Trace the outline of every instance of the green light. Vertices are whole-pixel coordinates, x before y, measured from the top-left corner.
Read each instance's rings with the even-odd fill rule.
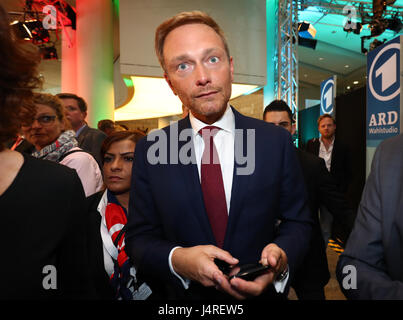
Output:
[[[117,15],[118,17],[120,13],[120,5],[119,0],[113,0],[113,4],[115,8],[114,9]]]
[[[132,81],[131,77],[123,77],[123,80],[126,86],[129,87],[134,87],[133,81]]]

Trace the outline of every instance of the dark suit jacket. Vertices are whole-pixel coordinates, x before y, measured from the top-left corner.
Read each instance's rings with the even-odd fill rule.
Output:
[[[403,157],[403,134],[383,141],[378,147],[372,162],[371,172],[366,182],[354,227],[349,239],[345,250],[339,259],[337,267],[337,276],[341,289],[348,299],[403,299]],[[353,281],[348,277],[354,276],[351,268],[355,268],[356,282],[356,289],[343,288]],[[343,270],[345,266],[349,267]]]
[[[345,193],[347,191],[352,178],[352,168],[350,152],[347,146],[346,146],[337,140],[339,139],[335,139],[331,159],[331,167],[330,172],[336,181],[341,191]],[[317,156],[319,156],[320,142],[318,138],[315,138],[308,141],[306,147],[306,151],[312,153]]]
[[[333,178],[327,170],[323,159],[297,148],[297,153],[301,166],[308,193],[308,201],[314,223],[311,241],[309,251],[296,275],[293,285],[294,288],[307,291],[311,291],[321,289],[328,283],[330,276],[328,266],[325,246],[319,221],[318,212],[320,205],[325,205],[335,218],[343,224],[347,224],[346,230],[351,231],[352,225],[351,217],[353,216],[351,211],[343,194],[339,191]]]
[[[239,259],[241,264],[258,262],[263,248],[268,244],[274,242],[287,253],[291,279],[307,252],[312,226],[306,199],[306,192],[301,171],[289,133],[273,124],[243,116],[233,109],[236,129],[243,129],[244,137],[235,136],[235,154],[239,153],[241,138],[246,151],[248,146],[254,148],[255,168],[251,175],[238,175],[237,170],[243,166],[235,161],[228,225],[223,248]],[[150,164],[156,145],[150,133],[147,137],[137,143],[134,158],[131,195],[129,208],[128,229],[126,235],[126,250],[144,275],[153,278],[157,278],[162,283],[166,283],[174,292],[174,298],[217,298],[221,294],[213,288],[206,288],[196,283],[191,283],[190,288],[186,291],[176,276],[171,273],[168,262],[169,253],[176,246],[189,247],[199,245],[216,244],[205,210],[196,161],[193,155],[191,164]],[[173,129],[177,126],[180,135],[185,129],[192,130],[188,116],[175,124],[158,131],[154,132],[161,146],[168,145],[167,156],[168,160],[193,144],[189,137],[175,146],[178,140]],[[248,144],[246,129],[254,129],[248,132],[249,138],[255,135],[255,141]],[[278,218],[282,221],[277,233],[274,225]],[[275,296],[273,286],[266,291],[268,295]]]
[[[77,136],[78,145],[80,148],[92,154],[98,164],[102,167],[102,161],[100,152],[101,148],[103,142],[107,136],[105,133],[97,129],[91,128],[87,124],[80,133],[78,137]]]

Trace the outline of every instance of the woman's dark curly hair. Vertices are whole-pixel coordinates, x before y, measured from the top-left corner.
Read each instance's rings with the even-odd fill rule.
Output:
[[[35,115],[35,108],[32,102],[33,89],[37,88],[41,83],[37,73],[37,67],[40,61],[40,56],[38,51],[35,47],[20,43],[14,36],[9,25],[9,20],[8,15],[0,4],[0,152],[4,149],[6,143],[16,136],[20,129],[22,123],[28,123],[32,122]]]

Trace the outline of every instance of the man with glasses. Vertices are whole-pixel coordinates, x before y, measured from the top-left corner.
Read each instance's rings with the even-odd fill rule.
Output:
[[[343,196],[337,189],[335,182],[327,170],[323,159],[309,153],[296,148],[297,155],[302,169],[308,193],[308,200],[312,219],[315,223],[310,244],[310,248],[304,261],[291,284],[300,300],[325,300],[324,287],[328,282],[330,277],[326,254],[326,249],[322,238],[322,234],[318,215],[319,205],[325,205],[336,219],[340,219],[344,224],[348,217],[352,216],[347,204]],[[292,113],[287,103],[281,100],[274,100],[265,108],[263,116],[264,121],[280,126],[287,130],[292,135],[295,133],[296,129]],[[352,222],[350,222],[349,231],[352,227]]]

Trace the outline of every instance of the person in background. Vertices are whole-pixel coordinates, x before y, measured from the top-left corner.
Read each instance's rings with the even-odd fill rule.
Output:
[[[97,125],[98,129],[103,132],[108,136],[112,134],[112,133],[116,131],[115,125],[114,121],[113,121],[109,119],[103,119],[105,120],[100,120]]]
[[[103,174],[106,190],[98,192],[87,199],[90,211],[89,236],[89,263],[91,267],[94,285],[98,299],[144,300],[148,298],[152,292],[149,286],[140,280],[132,261],[128,258],[125,249],[125,226],[127,221],[132,167],[136,143],[146,135],[139,131],[122,131],[113,133],[105,139],[101,148],[101,154],[103,161]]]
[[[29,125],[23,125],[22,130],[25,137],[28,141],[35,146],[36,151],[31,154],[37,158],[51,160],[67,166],[76,170],[80,178],[87,197],[102,189],[103,180],[100,169],[92,155],[84,151],[79,147],[72,130],[68,130],[68,122],[66,122],[62,105],[60,100],[55,95],[40,93],[35,93],[33,99],[35,106],[36,114],[33,122]]]
[[[323,114],[317,119],[318,126],[318,130],[321,136],[319,139],[315,138],[308,141],[305,150],[324,159],[327,169],[331,174],[336,182],[340,192],[346,195],[352,179],[351,157],[349,148],[336,138],[336,121],[331,114]],[[344,230],[336,221],[333,221],[333,217],[326,207],[320,207],[320,221],[325,243],[327,245],[329,239],[334,233],[333,238],[336,238],[335,234],[336,230],[340,234],[346,234],[348,230]],[[340,244],[344,246],[344,242]]]
[[[71,127],[75,132],[75,137],[78,142],[78,147],[92,154],[100,167],[102,167],[102,163],[100,155],[100,149],[103,141],[107,136],[105,133],[97,129],[89,127],[86,121],[87,113],[87,104],[83,98],[71,93],[60,93],[56,95],[61,99],[63,105],[66,118],[70,123]]]
[[[344,251],[340,256],[336,270],[337,279],[344,294],[349,299],[372,300],[403,300],[403,294],[403,178],[403,133],[383,141],[377,148],[371,164],[371,171],[366,182],[354,226]]]
[[[352,213],[343,194],[339,191],[335,182],[330,174],[326,169],[325,164],[323,159],[300,149],[295,148],[303,173],[308,193],[308,201],[311,212],[312,220],[315,222],[310,243],[310,248],[305,258],[303,263],[297,272],[291,285],[294,288],[299,300],[325,300],[324,286],[328,283],[330,276],[326,253],[326,248],[322,239],[322,234],[318,215],[320,205],[326,206],[331,214],[335,217],[335,220],[340,220],[345,224],[349,217],[353,217]],[[279,100],[273,100],[265,109],[263,115],[263,120],[285,128],[292,136],[296,130],[291,110],[285,101]],[[350,221],[347,227],[351,232],[353,221]]]
[[[76,299],[90,298],[92,292],[89,280],[89,272],[87,260],[86,235],[86,217],[85,194],[76,171],[51,161],[39,160],[27,154],[8,149],[5,144],[18,134],[22,123],[28,125],[33,122],[36,116],[36,109],[32,102],[33,90],[40,85],[37,69],[40,60],[38,51],[14,40],[9,25],[9,16],[0,4],[0,210],[2,230],[0,234],[0,241],[2,245],[2,261],[0,265],[1,280],[0,300]]]
[[[137,143],[135,151],[126,238],[126,250],[144,276],[168,286],[173,299],[286,299],[290,280],[307,251],[312,227],[303,178],[289,134],[283,130],[259,120],[244,116],[229,105],[233,75],[233,62],[222,30],[211,17],[201,11],[181,12],[165,21],[157,28],[155,40],[157,56],[164,71],[164,76],[173,92],[189,110],[189,116],[182,119],[161,130],[153,131]],[[225,269],[245,264],[259,264],[270,267],[265,273],[250,281],[239,278],[229,279]],[[161,150],[156,152],[153,135],[161,136]],[[164,149],[169,153],[168,161],[155,161],[158,154],[164,158]],[[247,161],[241,164],[239,156],[247,150]],[[277,233],[274,226],[278,219],[282,220]]]

